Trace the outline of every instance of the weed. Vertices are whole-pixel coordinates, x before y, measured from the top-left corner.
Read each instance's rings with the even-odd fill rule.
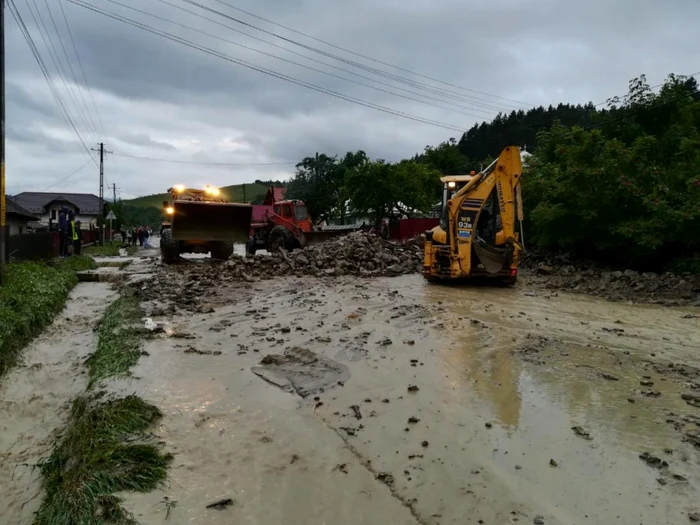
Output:
[[[45,496],[35,519],[35,525],[94,525],[106,523],[130,525],[136,522],[121,505],[121,499],[113,494],[124,490],[147,492],[157,488],[165,478],[171,455],[162,453],[155,445],[137,441],[144,437],[146,430],[159,421],[162,415],[158,408],[133,395],[119,399],[101,400],[102,394],[90,397],[82,396],[74,400],[66,430],[48,458],[40,465]]]
[[[98,327],[98,342],[96,351],[86,360],[89,367],[89,389],[98,381],[105,378],[125,376],[129,374],[129,370],[137,363],[140,355],[140,335],[136,327],[143,314],[137,297],[121,297],[111,304],[106,311]]]

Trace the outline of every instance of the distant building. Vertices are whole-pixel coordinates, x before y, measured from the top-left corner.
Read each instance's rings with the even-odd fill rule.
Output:
[[[6,200],[6,223],[9,228],[9,235],[16,235],[26,233],[30,230],[30,224],[34,221],[38,221],[38,217],[22,207],[12,200],[9,196]]]
[[[57,224],[60,211],[64,207],[76,214],[76,220],[80,221],[83,229],[89,228],[90,224],[96,225],[99,214],[99,197],[93,194],[63,193],[23,192],[13,197],[14,202],[26,210],[38,217],[38,221],[44,225]]]

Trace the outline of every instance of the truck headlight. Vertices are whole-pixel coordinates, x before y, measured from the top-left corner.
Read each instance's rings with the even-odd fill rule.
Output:
[[[174,207],[170,206],[169,206],[165,208],[165,210],[166,214],[171,215],[173,215],[175,210]]]

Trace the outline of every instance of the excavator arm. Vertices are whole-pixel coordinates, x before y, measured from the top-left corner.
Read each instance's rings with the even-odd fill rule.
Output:
[[[474,266],[480,264],[489,274],[495,274],[503,270],[522,250],[520,236],[516,230],[516,219],[521,219],[521,210],[519,186],[522,173],[522,166],[519,148],[510,145],[504,149],[494,163],[478,174],[447,201],[446,208],[446,218],[441,225],[432,230],[431,244],[449,246],[449,260],[458,266],[461,276],[470,276]],[[476,255],[479,261],[472,261],[472,252]]]

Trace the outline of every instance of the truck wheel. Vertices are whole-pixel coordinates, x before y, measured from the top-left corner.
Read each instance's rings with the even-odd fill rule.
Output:
[[[234,251],[234,246],[232,242],[224,241],[218,241],[212,245],[211,254],[212,259],[224,261],[228,260]]]
[[[177,241],[173,240],[171,229],[167,228],[162,231],[160,240],[161,258],[163,263],[168,264],[176,261],[179,257],[179,249]]]
[[[270,232],[267,245],[267,251],[270,253],[276,253],[280,248],[288,250],[292,250],[294,239],[294,237],[288,229],[282,226],[275,226]]]
[[[257,249],[256,245],[255,240],[254,238],[250,238],[246,244],[246,254],[251,255],[255,255]]]

